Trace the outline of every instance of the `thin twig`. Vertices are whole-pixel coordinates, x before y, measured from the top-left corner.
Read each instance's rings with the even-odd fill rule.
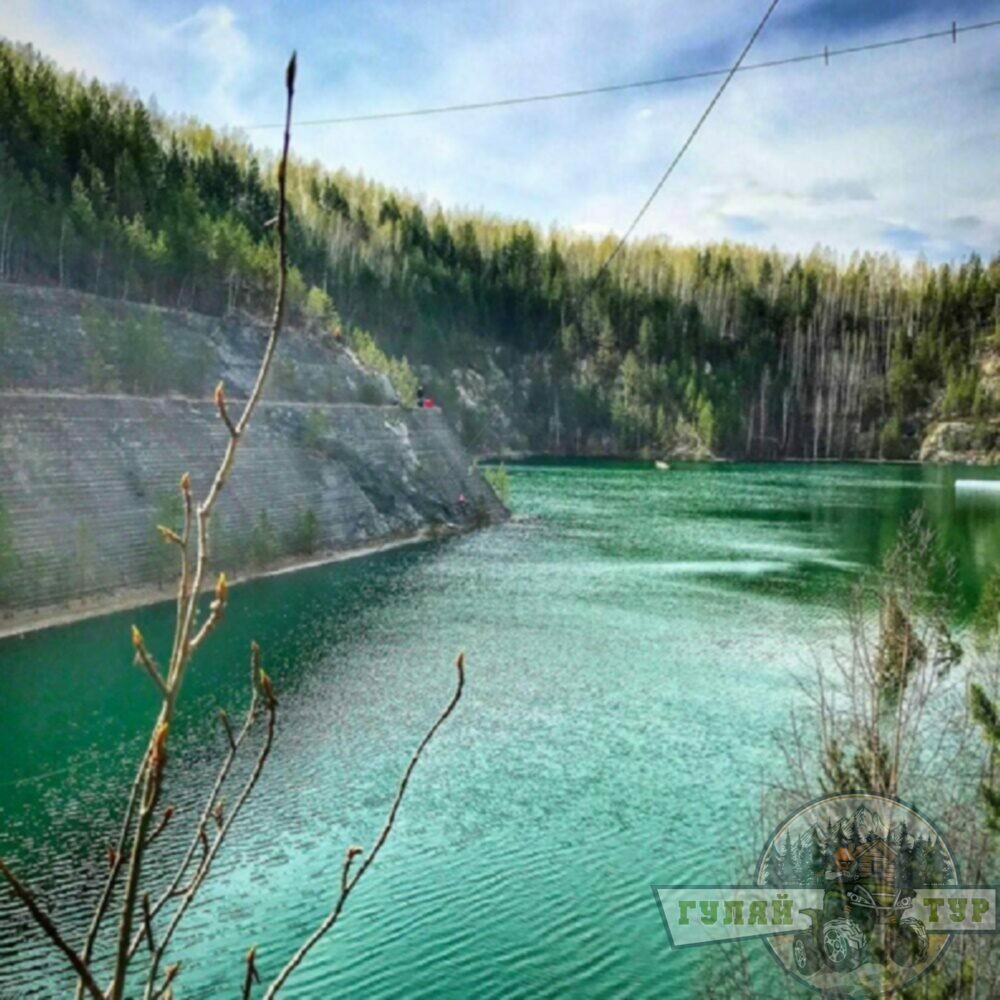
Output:
[[[143,637],[137,626],[132,625],[132,640],[136,653],[135,659],[138,664],[144,667],[163,699],[169,695],[167,686],[154,659],[148,651]]]
[[[274,312],[267,343],[255,383],[238,422],[231,430],[226,449],[205,499],[196,508],[196,551],[193,575],[189,577],[186,556],[189,536],[190,480],[186,473],[181,482],[185,501],[186,523],[181,545],[183,564],[178,601],[179,617],[166,678],[166,690],[148,751],[143,799],[132,845],[120,917],[113,978],[108,1000],[122,1000],[129,957],[132,950],[132,928],[137,894],[151,813],[160,792],[166,738],[183,681],[185,669],[195,649],[214,627],[221,616],[225,601],[218,588],[210,617],[193,643],[191,638],[208,558],[208,525],[212,510],[232,468],[236,450],[259,400],[272,362],[283,322],[287,287],[286,193],[291,117],[296,65],[294,52],[286,70],[286,110],[283,148],[278,170],[278,257],[279,271]],[[166,944],[162,942],[154,955],[154,969]],[[191,889],[196,890],[201,880],[196,874]],[[185,909],[190,897],[186,894],[179,910]],[[151,980],[146,993],[151,996],[155,985]],[[158,742],[159,757],[153,758]],[[202,867],[209,863],[210,853]]]
[[[209,845],[205,831],[217,798],[229,774],[238,752],[258,716],[258,697],[254,691],[242,728],[236,738],[230,744],[230,749],[223,761],[208,797],[188,849],[173,879],[152,908],[154,918],[169,900],[185,894],[190,886],[181,887],[181,883],[190,865],[199,846],[201,846],[204,856],[208,855]],[[144,928],[139,928],[130,946],[128,958],[132,958],[138,949],[144,937]]]
[[[149,893],[144,893],[142,898],[143,921],[145,929],[145,934],[148,948],[152,953],[155,949],[155,942],[152,927],[152,916],[150,906]]]
[[[182,497],[184,510],[184,520],[181,550],[181,569],[178,589],[177,606],[174,637],[171,649],[176,650],[180,641],[180,632],[189,593],[190,579],[190,568],[189,551],[193,512],[193,506],[190,474],[186,471],[181,477],[179,485]]]
[[[351,892],[374,862],[392,830],[402,801],[413,772],[425,749],[438,730],[449,717],[460,700],[464,685],[464,654],[460,654],[456,661],[457,680],[455,690],[450,700],[415,750],[402,776],[393,802],[384,825],[372,848],[356,871],[353,877],[349,877],[350,864],[355,855],[352,849],[347,852],[342,871],[340,892],[333,908],[329,914],[292,957],[267,989],[263,1000],[271,1000],[278,992],[314,946],[336,923]]]
[[[253,982],[260,983],[260,976],[255,964],[256,946],[252,946],[247,952],[245,961],[246,967],[242,996],[243,1000],[250,1000]]]
[[[152,958],[147,986],[146,997],[151,998],[158,967],[177,927],[194,899],[195,895],[207,876],[216,857],[233,823],[237,818],[258,780],[270,753],[273,742],[276,719],[276,703],[273,699],[268,702],[268,725],[265,739],[253,769],[225,822],[217,834],[182,898]],[[204,830],[201,838],[205,838]]]
[[[104,995],[98,986],[87,966],[76,952],[67,944],[50,918],[38,905],[29,891],[14,875],[0,858],[0,872],[11,887],[15,895],[29,911],[34,919],[58,949],[64,953],[87,990],[98,1000],[104,1000]]]
[[[124,852],[130,827],[134,817],[145,770],[145,757],[137,770],[132,786],[129,799],[127,804],[109,873],[89,927],[81,955],[84,964],[89,963],[100,927],[108,908],[115,883],[124,863]],[[84,985],[83,980],[79,978],[76,990],[76,1000],[82,1000]]]
[[[165,809],[160,822],[147,839],[146,846],[147,848],[155,841],[168,825],[174,814],[175,810],[174,806],[170,805]]]
[[[229,414],[225,399],[223,382],[221,380],[216,387],[214,395],[215,403],[220,416],[230,433],[231,437],[237,437],[238,433]]]
[[[224,709],[219,709],[219,717],[222,724],[231,750],[234,750],[236,746],[232,727],[228,715]]]
[[[197,650],[210,633],[215,629],[223,617],[228,597],[228,585],[225,573],[219,575],[216,586],[214,599],[211,603],[209,616],[197,634],[188,643],[189,655]]]

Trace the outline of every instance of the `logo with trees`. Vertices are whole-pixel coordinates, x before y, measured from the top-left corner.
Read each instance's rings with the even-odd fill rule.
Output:
[[[864,794],[828,797],[801,809],[775,832],[759,860],[756,883],[773,889],[816,890],[815,905],[800,908],[810,925],[791,934],[768,937],[768,946],[786,970],[820,991],[866,995],[890,992],[917,978],[934,962],[948,942],[951,917],[963,916],[971,922],[973,907],[985,913],[990,901],[978,904],[958,886],[956,864],[946,844],[930,823],[909,806],[881,796]]]
[[[680,948],[761,938],[784,971],[824,995],[862,997],[901,995],[900,989],[925,973],[942,953],[953,935],[996,932],[997,889],[990,885],[961,885],[955,859],[934,826],[908,805],[888,796],[855,793],[829,796],[802,807],[778,827],[759,856],[754,882],[742,885],[656,885],[652,887],[672,947]]]

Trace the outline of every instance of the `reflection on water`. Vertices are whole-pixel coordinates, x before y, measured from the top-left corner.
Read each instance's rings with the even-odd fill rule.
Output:
[[[186,957],[183,996],[234,996],[247,946],[257,943],[263,973],[274,973],[329,906],[345,844],[372,842],[412,746],[450,693],[453,655],[464,646],[470,663],[468,695],[418,770],[395,835],[335,933],[290,983],[288,996],[592,996],[690,994],[712,955],[669,951],[649,884],[727,879],[733,850],[756,840],[752,822],[760,780],[775,767],[767,733],[783,723],[796,695],[788,681],[836,636],[838,603],[846,584],[890,547],[902,520],[923,507],[959,569],[962,609],[969,611],[1000,552],[1000,505],[956,500],[953,469],[860,465],[678,466],[666,474],[635,465],[535,464],[511,469],[516,520],[474,536],[236,587],[230,614],[189,676],[172,748],[171,799],[180,809],[160,846],[164,864],[186,846],[181,838],[222,750],[216,708],[236,710],[246,697],[248,641],[257,638],[280,691],[280,736],[267,772],[177,945]],[[83,927],[130,773],[156,705],[146,679],[130,662],[128,624],[136,619],[153,649],[164,650],[170,634],[169,608],[160,606],[0,643],[0,850],[26,875],[72,937]],[[15,908],[3,897],[0,901],[0,996],[51,996],[65,979]]]

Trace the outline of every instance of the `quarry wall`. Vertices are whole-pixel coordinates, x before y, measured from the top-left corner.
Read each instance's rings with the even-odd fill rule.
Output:
[[[190,472],[196,496],[206,491],[228,436],[207,396],[220,377],[225,379],[232,413],[249,387],[263,341],[259,326],[92,300],[74,293],[5,287],[0,288],[0,609],[0,627],[18,621],[27,609],[52,608],[137,592],[175,579],[176,550],[161,541],[155,526],[180,527],[180,474]],[[393,403],[392,387],[384,378],[361,368],[346,349],[295,333],[278,346],[286,372],[271,382],[239,451],[234,470],[222,494],[211,527],[211,567],[238,577],[359,546],[413,536],[429,529],[461,529],[504,517],[505,511],[466,453],[441,410],[412,410]],[[125,355],[107,351],[108,366],[95,372],[93,337],[122,338],[121,328],[146,323],[155,333],[150,342],[161,366],[161,395],[130,395],[123,377]],[[184,364],[192,353],[201,360],[185,374]]]

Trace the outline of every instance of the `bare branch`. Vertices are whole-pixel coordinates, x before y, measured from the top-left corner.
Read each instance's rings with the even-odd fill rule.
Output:
[[[194,638],[189,641],[189,652],[193,653],[202,643],[207,636],[212,632],[223,617],[228,597],[228,585],[226,576],[223,572],[218,579],[215,592],[215,597],[210,606],[210,615]]]
[[[229,774],[238,752],[258,716],[258,698],[252,691],[251,700],[243,725],[238,735],[234,738],[230,735],[230,748],[223,761],[207,799],[190,845],[172,881],[152,907],[152,915],[155,917],[170,899],[183,895],[190,889],[190,884],[181,888],[181,883],[200,845],[204,856],[208,855],[209,845],[205,831],[220,792]],[[142,942],[145,932],[144,927],[136,933],[129,950],[129,960],[133,957]]]
[[[215,403],[220,416],[233,438],[238,436],[237,430],[233,423],[228,411],[225,399],[223,382],[221,380],[217,385],[214,394]]]
[[[248,951],[246,955],[246,969],[243,987],[242,996],[243,1000],[249,1000],[251,993],[253,982],[260,983],[260,975],[256,968],[255,962],[256,946],[252,946]]]
[[[87,932],[82,953],[82,960],[85,964],[89,963],[100,927],[108,907],[116,880],[123,866],[125,845],[135,812],[145,770],[145,758],[143,758],[133,781],[128,802],[116,846],[111,849],[110,871]],[[81,978],[76,987],[76,1000],[82,1000],[84,984]]]
[[[125,976],[127,970],[132,921],[149,826],[160,794],[163,773],[166,763],[166,743],[169,732],[169,724],[162,720],[157,725],[152,734],[146,760],[143,794],[130,857],[120,920],[113,982],[109,990],[110,1000],[121,1000],[124,994]],[[162,717],[170,700],[168,696],[161,711]]]
[[[142,634],[136,625],[132,625],[132,640],[136,653],[135,662],[144,667],[147,673],[158,689],[162,697],[166,698],[168,694],[166,683],[163,678],[155,661],[146,648]]]
[[[182,964],[179,962],[169,966],[166,970],[163,984],[154,994],[153,1000],[170,1000],[172,997],[172,984],[179,972]]]
[[[235,750],[236,746],[231,723],[227,714],[224,709],[219,709],[219,717],[222,724],[231,750]]]
[[[26,907],[35,921],[59,950],[64,954],[91,995],[99,1000],[103,1000],[104,996],[86,965],[81,958],[65,941],[52,921],[38,905],[31,894],[0,858],[0,871],[21,903]]]
[[[286,221],[287,210],[286,185],[290,139],[291,114],[294,91],[296,57],[293,53],[286,72],[286,106],[282,153],[278,168],[278,205],[277,222],[279,277],[274,310],[270,331],[262,362],[253,387],[241,415],[232,432],[222,460],[207,495],[197,508],[197,554],[192,585],[180,630],[180,645],[175,651],[170,671],[170,683],[181,674],[190,654],[187,638],[191,634],[198,597],[205,572],[208,546],[208,524],[210,515],[232,467],[237,447],[261,396],[271,365],[283,323],[287,286],[287,260]]]
[[[254,767],[232,809],[212,843],[182,898],[152,959],[146,995],[150,999],[158,967],[176,929],[208,874],[215,859],[228,833],[254,788],[269,756],[273,741],[276,719],[276,702],[272,700],[268,705],[268,725],[265,739]],[[202,828],[201,835],[203,842],[207,844],[207,836]]]
[[[122,1000],[128,962],[133,951],[132,928],[138,885],[151,815],[160,791],[164,753],[159,753],[163,746],[187,666],[194,652],[221,619],[226,599],[225,577],[220,577],[208,619],[197,634],[191,639],[208,558],[208,527],[210,515],[233,465],[236,449],[260,398],[271,365],[283,322],[287,287],[286,187],[295,68],[294,53],[286,73],[287,98],[283,148],[278,170],[278,281],[274,311],[268,339],[255,383],[238,422],[231,429],[229,441],[205,499],[198,505],[194,519],[196,526],[196,552],[193,574],[189,574],[187,555],[191,521],[190,479],[186,472],[180,481],[185,503],[185,527],[182,542],[182,571],[178,597],[178,618],[161,707],[151,742],[145,772],[143,798],[135,830],[120,918],[114,977],[109,993],[110,1000]],[[213,845],[178,909],[183,913],[204,876],[215,849]],[[154,973],[166,942],[162,942],[154,955],[153,969]],[[219,389],[217,403],[226,420],[224,397]],[[152,975],[147,988],[147,997],[155,993]]]
[[[146,844],[147,849],[152,844],[168,825],[174,814],[175,810],[174,806],[170,805],[165,809],[160,822],[148,838]]]
[[[152,916],[150,906],[149,893],[144,893],[142,899],[143,920],[148,949],[152,952],[155,950],[155,943],[152,928]]]
[[[384,825],[372,848],[351,878],[349,874],[350,864],[359,849],[351,847],[346,854],[342,870],[341,890],[331,912],[291,958],[266,991],[264,1000],[271,1000],[278,992],[314,946],[336,923],[350,894],[375,860],[392,831],[398,812],[413,772],[425,749],[438,730],[453,712],[461,697],[464,685],[464,654],[460,654],[456,661],[457,678],[455,691],[448,703],[419,744],[402,775],[395,797]]]
[[[345,893],[348,889],[349,877],[353,859],[364,851],[360,846],[352,845],[347,850],[342,864],[341,883],[341,891]]]

